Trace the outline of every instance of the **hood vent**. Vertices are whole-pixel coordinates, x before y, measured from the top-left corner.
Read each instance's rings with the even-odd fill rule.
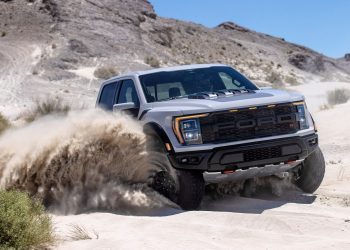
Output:
[[[194,94],[188,96],[188,99],[213,99],[218,97],[218,94],[214,92],[202,92]]]
[[[227,89],[225,90],[220,90],[216,92],[202,92],[194,94],[188,96],[188,99],[213,99],[219,97],[225,97],[242,94],[251,93],[255,93],[255,91],[251,90],[243,90],[231,89]]]

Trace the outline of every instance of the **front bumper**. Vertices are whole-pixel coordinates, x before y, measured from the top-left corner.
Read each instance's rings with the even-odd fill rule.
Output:
[[[231,173],[213,172],[203,172],[203,176],[206,183],[212,183],[233,182],[237,182],[258,177],[262,177],[274,175],[278,174],[282,172],[286,172],[295,167],[299,165],[303,161],[298,159],[298,161],[286,163],[267,165],[263,167],[253,167],[246,170],[238,170]]]
[[[182,153],[169,153],[169,158],[174,168],[179,169],[195,170],[202,171],[213,172],[244,169],[248,169],[252,167],[263,167],[267,165],[285,163],[292,161],[301,160],[305,159],[318,145],[318,138],[317,133],[302,137],[295,137],[271,140],[246,144],[235,145],[231,146],[219,147],[206,151],[197,151]]]

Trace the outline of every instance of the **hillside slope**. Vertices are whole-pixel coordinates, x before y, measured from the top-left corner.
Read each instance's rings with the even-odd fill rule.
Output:
[[[293,84],[300,82],[334,80],[350,81],[350,62],[346,60],[338,60],[326,57],[305,47],[286,42],[283,38],[278,38],[253,31],[230,22],[223,23],[214,28],[208,28],[201,25],[157,16],[151,4],[146,0],[71,0],[67,1],[49,0],[0,0],[0,65],[16,65],[13,61],[19,58],[17,53],[7,47],[27,47],[27,56],[40,51],[39,57],[23,68],[16,66],[17,73],[8,67],[1,69],[0,87],[10,91],[7,86],[10,79],[17,86],[22,86],[24,92],[33,94],[35,98],[48,93],[62,96],[68,100],[82,95],[82,99],[91,103],[99,83],[93,75],[94,69],[103,67],[112,68],[119,72],[144,69],[159,65],[164,66],[179,64],[219,62],[234,66],[253,80],[278,84],[287,83]],[[27,76],[18,80],[16,75],[21,74]],[[1,102],[6,106],[7,99],[1,98]],[[21,93],[22,101],[29,97]]]

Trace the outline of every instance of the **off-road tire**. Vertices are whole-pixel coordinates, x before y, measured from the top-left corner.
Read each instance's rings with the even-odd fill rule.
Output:
[[[161,170],[153,175],[150,185],[156,191],[179,205],[183,210],[193,210],[198,208],[202,200],[204,193],[205,184],[202,173],[200,172],[181,170],[176,170],[172,167],[170,162],[165,155],[166,151],[163,141],[160,137],[154,130],[148,128],[144,131],[147,138],[146,145],[147,149],[150,154],[161,154],[163,162],[155,161]]]
[[[202,200],[204,193],[205,187],[205,183],[203,178],[203,174],[200,172],[182,170],[178,170],[179,186],[179,190],[177,194],[177,198],[176,203],[181,206],[182,209],[187,210],[194,210],[198,208]]]
[[[167,198],[175,203],[177,202],[177,187],[176,182],[172,176],[166,171],[160,171],[156,173],[150,186],[156,191]]]
[[[300,167],[298,173],[298,177],[296,181],[296,185],[302,190],[307,193],[314,193],[318,189],[322,182],[325,174],[325,162],[323,154],[320,148],[318,147],[308,156]]]

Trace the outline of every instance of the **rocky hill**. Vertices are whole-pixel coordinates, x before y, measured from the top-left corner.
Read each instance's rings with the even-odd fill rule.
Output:
[[[346,56],[341,60],[330,58],[305,47],[290,43],[281,38],[259,33],[231,22],[223,23],[212,29],[198,24],[160,17],[155,12],[152,5],[146,0],[69,0],[65,1],[55,0],[0,0],[0,67],[0,84],[4,85],[11,81],[12,91],[16,91],[25,99],[29,96],[50,93],[69,95],[87,95],[91,97],[95,95],[98,83],[97,78],[104,78],[114,73],[180,64],[201,63],[224,63],[235,67],[257,82],[268,82],[278,84],[294,84],[307,82],[313,80],[335,80],[350,81],[350,63]],[[1,101],[6,101],[7,96],[0,94]]]

